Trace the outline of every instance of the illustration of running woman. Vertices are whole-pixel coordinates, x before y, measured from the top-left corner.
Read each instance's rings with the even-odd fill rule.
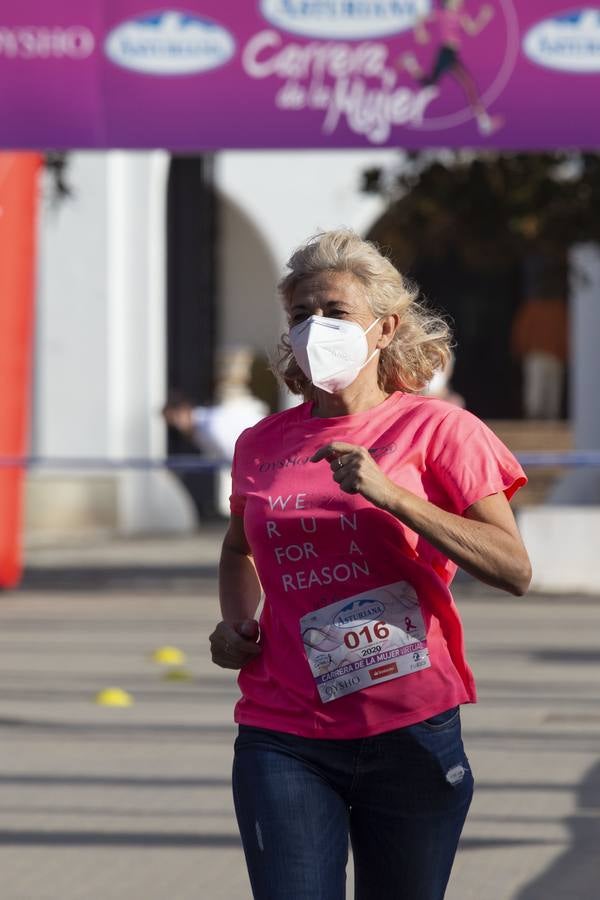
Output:
[[[430,38],[427,25],[436,24],[442,41],[431,71],[428,75],[418,61],[414,53],[405,53],[398,60],[399,67],[404,69],[423,86],[436,85],[446,72],[456,79],[464,91],[477,122],[480,133],[484,135],[490,135],[503,125],[503,118],[499,116],[490,116],[483,103],[475,79],[460,58],[462,31],[470,36],[476,36],[487,26],[494,16],[494,8],[488,3],[482,5],[477,15],[472,17],[463,12],[464,0],[438,0],[440,8],[419,21],[415,27],[415,40],[422,45],[429,42]]]

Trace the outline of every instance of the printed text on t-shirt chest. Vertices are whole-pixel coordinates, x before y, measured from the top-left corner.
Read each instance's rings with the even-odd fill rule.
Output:
[[[268,496],[265,523],[266,535],[285,591],[298,591],[360,580],[370,575],[369,565],[360,543],[360,510],[330,511],[325,518],[322,505],[311,503],[307,492],[293,494]],[[340,558],[340,548],[343,552]]]
[[[306,465],[311,462],[311,454],[300,453],[302,454],[291,454],[281,459],[268,461],[258,458],[254,458],[254,463],[260,472],[272,472],[281,469]],[[393,453],[397,450],[397,444],[394,442],[386,445],[376,446],[369,448],[369,453],[376,459],[386,456]]]

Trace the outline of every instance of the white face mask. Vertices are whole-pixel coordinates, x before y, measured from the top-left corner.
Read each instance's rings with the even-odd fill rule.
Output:
[[[292,351],[299,366],[313,385],[329,393],[334,393],[348,387],[356,378],[363,367],[379,352],[378,347],[369,356],[366,335],[380,319],[376,319],[364,332],[360,325],[354,322],[314,315],[291,328],[289,334]]]

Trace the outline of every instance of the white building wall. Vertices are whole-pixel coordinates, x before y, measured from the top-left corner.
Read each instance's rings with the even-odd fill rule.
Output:
[[[219,180],[217,186],[219,193],[219,237],[217,250],[219,303],[218,316],[218,332],[220,343],[227,345],[247,345],[256,352],[268,355],[276,339],[278,317],[275,311],[275,287],[278,277],[279,267],[268,238],[258,220],[252,217],[252,209],[245,211],[232,198],[231,194],[224,192],[228,186]]]
[[[235,205],[235,217],[225,206],[221,230],[221,297],[224,308],[222,339],[226,342],[238,343],[248,341],[261,348],[275,346],[284,322],[275,304],[275,283],[284,271],[285,264],[294,249],[310,235],[320,230],[346,225],[364,233],[383,211],[385,204],[379,196],[360,193],[361,173],[371,167],[398,164],[398,151],[233,151],[221,153],[217,160],[216,175],[217,187],[221,196]],[[257,244],[262,246],[264,252],[254,253]]]
[[[74,193],[54,209],[45,197],[40,224],[32,453],[44,457],[159,458],[165,455],[165,429],[160,417],[166,383],[165,280],[167,154],[162,151],[127,153],[70,153],[67,179]],[[270,353],[279,339],[284,320],[275,298],[275,285],[292,250],[316,230],[348,225],[363,233],[384,209],[381,198],[359,193],[362,170],[396,162],[397,153],[389,151],[307,152],[223,152],[216,161],[216,188],[222,200],[218,248],[220,327],[220,344],[250,344],[256,351]],[[28,479],[27,522],[28,531],[77,530],[100,527],[127,533],[191,528],[194,520],[190,503],[179,483],[166,472],[53,472],[34,470]]]
[[[101,455],[107,451],[109,422],[106,387],[108,375],[107,336],[106,271],[108,229],[107,224],[107,166],[105,153],[72,154],[67,180],[73,187],[73,197],[53,203],[53,188],[49,175],[44,175],[38,244],[34,389],[34,417],[32,433],[32,453],[46,456]]]
[[[32,453],[43,458],[160,459],[166,454],[166,433],[159,413],[165,397],[166,371],[165,235],[168,156],[165,152],[127,153],[116,151],[109,153],[71,153],[67,179],[74,193],[54,209],[46,195],[40,217]],[[25,526],[30,535],[103,529],[125,533],[189,530],[195,522],[191,503],[182,487],[168,472],[77,468],[33,469],[28,477]]]

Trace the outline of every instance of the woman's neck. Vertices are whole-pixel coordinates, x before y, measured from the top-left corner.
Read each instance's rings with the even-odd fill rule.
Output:
[[[354,383],[344,390],[331,394],[316,388],[312,417],[325,418],[350,415],[366,411],[380,405],[390,394],[377,386],[362,386]]]

